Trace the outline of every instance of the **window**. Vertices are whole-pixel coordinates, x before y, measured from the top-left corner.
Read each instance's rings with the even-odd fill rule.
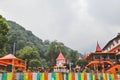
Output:
[[[118,68],[115,68],[115,71],[118,71]]]
[[[118,43],[118,39],[116,42]]]
[[[118,52],[120,52],[120,49],[118,49]]]
[[[95,59],[100,59],[100,55],[95,55]]]
[[[113,45],[114,47],[114,42]]]

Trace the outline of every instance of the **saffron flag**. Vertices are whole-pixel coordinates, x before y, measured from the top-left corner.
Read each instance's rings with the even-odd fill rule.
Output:
[[[44,74],[44,80],[48,80],[48,75],[49,75],[46,71]]]
[[[62,73],[59,73],[59,78],[60,76],[59,80],[63,80],[63,78]]]
[[[75,80],[75,73],[72,73],[72,80]]]
[[[33,75],[32,72],[28,72],[28,80],[32,80]]]

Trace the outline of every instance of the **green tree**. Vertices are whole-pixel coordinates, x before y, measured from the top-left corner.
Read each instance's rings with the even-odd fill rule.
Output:
[[[48,64],[48,61],[44,60],[46,59],[41,59],[40,66],[45,68],[49,68],[47,64]]]
[[[31,59],[28,64],[30,69],[35,69],[41,66],[41,64],[40,60],[36,59]]]
[[[75,63],[80,66],[81,66],[81,71],[91,71],[87,68],[84,67],[88,64],[88,61],[86,60],[79,60]]]
[[[77,65],[81,66],[85,66],[89,63],[88,62],[87,60],[78,60],[76,63]]]
[[[33,67],[34,64],[32,63],[35,62],[37,59],[39,63],[40,59],[40,57],[38,51],[35,47],[25,46],[27,47],[25,47],[19,51],[17,52],[17,56],[22,59],[25,60],[27,60],[27,69],[29,65],[29,67]],[[36,68],[37,67],[41,64],[36,64]]]
[[[56,59],[58,56],[60,52],[60,50],[63,54],[64,55],[68,54],[67,53],[67,51],[63,43],[55,41],[53,41],[53,43],[52,41],[48,47],[48,49],[46,53],[47,58],[49,62],[47,63],[51,63],[48,65],[53,66],[55,65]]]
[[[78,59],[78,55],[79,55],[77,51],[73,50],[70,50],[68,54],[67,55],[68,63],[73,63],[72,66],[73,67],[75,67],[76,64],[75,64]]]
[[[5,19],[0,15],[0,54],[1,52],[0,56],[4,55],[6,52],[6,46],[5,45],[8,40],[7,34],[10,28]]]

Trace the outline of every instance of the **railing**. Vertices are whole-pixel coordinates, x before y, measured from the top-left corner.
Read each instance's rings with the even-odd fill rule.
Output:
[[[54,72],[69,72],[69,70],[67,69],[54,69]]]
[[[74,72],[66,73],[58,73],[52,72],[54,73],[50,73],[42,72],[44,73],[36,72],[32,72],[34,73],[30,72],[28,73],[12,73],[14,74],[10,73],[0,73],[0,80],[120,80],[120,74],[106,73],[72,73]]]

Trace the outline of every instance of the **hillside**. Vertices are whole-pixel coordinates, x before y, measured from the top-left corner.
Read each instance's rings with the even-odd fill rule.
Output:
[[[44,54],[47,48],[46,42],[45,44],[42,40],[43,39],[40,39],[33,34],[32,32],[27,30],[20,25],[12,21],[7,21],[11,28],[9,32],[8,31],[9,42],[7,44],[7,50],[9,53],[13,53],[13,46],[15,42],[15,46],[16,50],[17,51],[21,49],[25,46],[35,46],[38,50],[41,56],[44,57]]]
[[[83,57],[81,53],[80,55],[76,50],[72,50],[72,49],[64,45],[65,44],[61,42],[57,42],[56,40],[51,42],[48,40],[43,41],[43,40],[35,36],[31,31],[27,30],[23,27],[15,22],[11,21],[7,21],[9,25],[11,28],[8,33],[8,37],[9,41],[6,44],[6,49],[8,53],[13,53],[15,50],[15,53],[19,52],[22,49],[27,46],[35,46],[33,47],[37,48],[40,60],[41,60],[40,64],[43,66],[44,63],[44,66],[51,66],[55,65],[56,59],[61,51],[65,57],[66,59],[67,57],[67,60],[75,64],[73,65],[75,68],[76,63],[78,60],[79,54],[82,58]],[[29,60],[29,61],[33,61],[31,60],[33,59]],[[19,55],[14,54],[17,56]],[[21,52],[20,54],[22,54]],[[37,61],[39,61],[38,59]],[[29,65],[29,62],[28,63]]]

